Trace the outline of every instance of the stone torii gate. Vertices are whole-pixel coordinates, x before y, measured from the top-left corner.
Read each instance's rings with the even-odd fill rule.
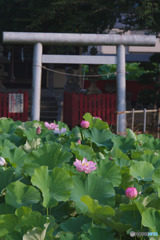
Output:
[[[62,45],[81,45],[79,46],[87,45],[112,45],[117,46],[117,111],[121,113],[118,120],[118,132],[123,133],[126,131],[126,114],[124,113],[126,110],[126,89],[125,66],[125,46],[155,46],[156,41],[156,37],[151,35],[130,35],[108,34],[88,34],[66,33],[49,33],[15,32],[3,32],[3,43],[10,44],[34,44],[33,65],[32,97],[32,103],[31,120],[40,120],[40,108],[41,88],[41,84],[42,62],[46,62],[44,61],[46,55],[42,55],[43,48],[42,44]],[[76,63],[101,64],[108,64],[107,57],[102,56],[103,59],[98,56],[94,56],[94,61],[92,56],[74,56],[77,62]],[[61,63],[61,61],[68,63],[73,62],[72,56],[61,55],[56,57],[54,54],[55,63],[57,57],[57,63]],[[53,58],[51,58],[50,62],[54,63],[53,62]],[[72,61],[66,59],[68,58],[72,59]],[[111,61],[110,64],[114,64]],[[49,59],[47,61],[49,64]]]

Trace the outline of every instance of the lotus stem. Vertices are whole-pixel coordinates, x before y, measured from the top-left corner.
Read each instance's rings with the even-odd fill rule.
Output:
[[[47,217],[49,214],[49,210],[48,212],[49,209],[47,207]]]

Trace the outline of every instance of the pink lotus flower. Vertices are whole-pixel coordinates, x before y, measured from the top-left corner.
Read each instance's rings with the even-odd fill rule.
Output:
[[[79,138],[77,141],[78,144],[81,144],[81,140]]]
[[[81,127],[87,129],[89,126],[89,122],[88,121],[84,121],[84,119],[81,123]]]
[[[136,198],[138,194],[137,189],[133,187],[130,187],[126,189],[125,193],[127,197],[127,198],[132,199]]]
[[[42,128],[38,127],[36,129],[36,134],[39,135],[41,134],[41,129]]]
[[[97,116],[95,117],[93,117],[97,119],[98,117],[101,121],[102,119],[102,118]]]
[[[4,158],[2,157],[0,157],[0,166],[2,166],[7,165],[7,164]]]
[[[49,129],[50,130],[54,130],[59,126],[54,123],[50,123],[50,124],[47,122],[45,122],[45,127]]]
[[[61,129],[57,128],[54,130],[54,133],[59,134],[65,133],[67,130],[67,129],[62,127]]]
[[[98,163],[94,163],[93,161],[89,161],[85,158],[84,157],[81,163],[81,160],[76,159],[76,161],[72,164],[76,167],[77,171],[82,172],[84,171],[86,173],[90,173],[90,172],[95,170],[98,168],[94,166]]]

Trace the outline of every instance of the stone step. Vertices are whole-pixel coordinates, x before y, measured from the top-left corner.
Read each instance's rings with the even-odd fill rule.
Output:
[[[52,122],[57,120],[58,112],[58,105],[55,97],[44,97],[41,99],[40,112],[40,121],[45,121]],[[31,101],[29,101],[29,104],[28,109],[30,115],[31,112],[31,103],[32,105]]]
[[[58,110],[58,106],[53,105],[55,106],[47,106],[41,105],[40,110],[43,111],[57,111]],[[28,110],[31,110],[31,106],[32,105],[28,106]]]
[[[44,106],[49,107],[57,106],[57,102],[55,101],[41,101],[40,103],[41,107],[46,107]],[[32,103],[30,102],[29,101],[28,106],[31,107]]]
[[[40,115],[40,121],[52,123],[51,122],[57,121],[57,116],[48,116]]]
[[[52,116],[52,115],[56,116],[57,115],[57,111],[41,111],[40,114],[46,116]]]

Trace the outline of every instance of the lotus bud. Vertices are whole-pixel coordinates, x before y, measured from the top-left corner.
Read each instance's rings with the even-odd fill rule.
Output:
[[[3,166],[7,164],[4,158],[2,157],[0,157],[0,166]]]
[[[41,134],[41,129],[42,128],[38,127],[36,129],[36,134],[39,135]]]
[[[130,187],[126,189],[125,193],[127,197],[127,198],[132,199],[136,198],[138,194],[137,189],[134,187]]]
[[[81,140],[79,138],[77,141],[78,144],[81,144]]]
[[[81,123],[81,127],[87,129],[89,126],[89,122],[88,121],[84,121],[84,119]]]

